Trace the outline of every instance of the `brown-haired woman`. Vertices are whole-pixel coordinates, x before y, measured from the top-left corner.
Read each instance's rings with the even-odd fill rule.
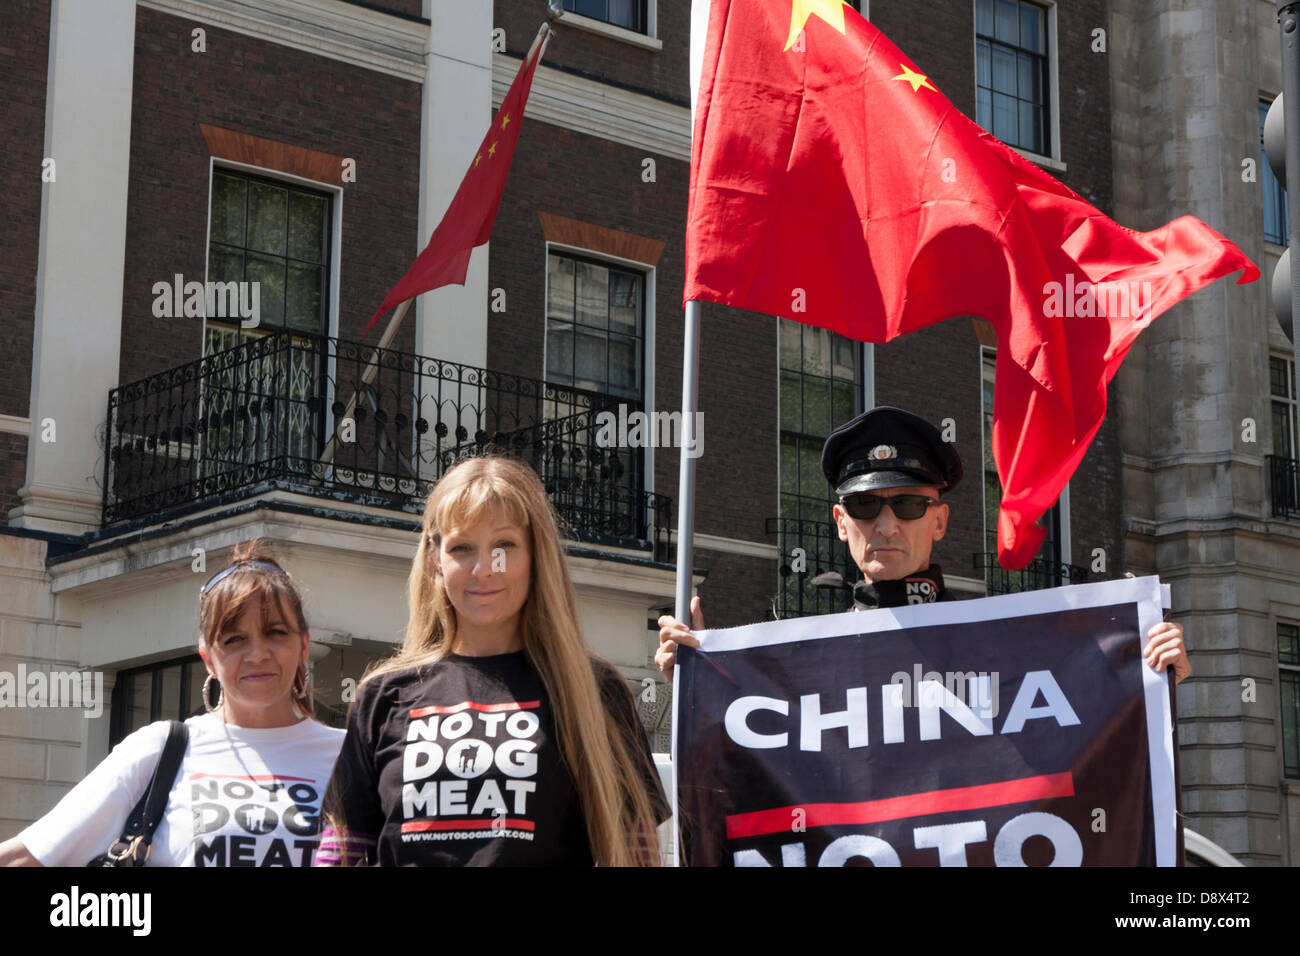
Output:
[[[202,692],[207,713],[186,720],[189,741],[146,862],[154,866],[309,866],[318,841],[320,802],[344,733],[314,721],[308,666],[309,635],[299,593],[287,572],[255,543],[236,551],[231,565],[208,580],[200,593],[200,653],[209,675]],[[130,735],[53,809],[16,837],[0,845],[0,865],[84,865],[116,842],[130,812],[147,787],[167,737],[168,723],[160,720]],[[213,679],[220,684],[219,700],[211,700]]]
[[[364,677],[348,720],[348,733],[325,800],[326,827],[316,865],[362,862],[395,865],[656,865],[655,827],[667,810],[628,687],[616,670],[587,650],[553,511],[536,474],[524,463],[500,457],[470,458],[449,470],[430,493],[410,578],[408,628],[401,652]]]

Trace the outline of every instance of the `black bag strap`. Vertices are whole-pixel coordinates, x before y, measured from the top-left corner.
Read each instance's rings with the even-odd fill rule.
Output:
[[[130,845],[132,857],[139,866],[148,858],[150,846],[155,832],[161,821],[168,797],[188,743],[188,728],[183,722],[169,721],[168,736],[161,755],[147,790],[133,809],[124,827],[120,843]],[[139,855],[142,847],[144,856]]]

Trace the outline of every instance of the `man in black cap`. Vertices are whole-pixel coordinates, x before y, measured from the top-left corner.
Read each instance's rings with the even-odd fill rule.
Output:
[[[852,585],[855,608],[889,607],[954,599],[944,586],[941,569],[930,561],[932,546],[946,534],[950,507],[940,497],[954,488],[962,478],[961,458],[928,421],[900,409],[884,406],[867,412],[834,430],[824,445],[820,466],[839,499],[832,511],[840,539],[848,543],[851,556],[865,577]],[[818,586],[851,586],[835,573],[813,579]]]
[[[834,430],[825,443],[820,465],[840,501],[831,510],[840,536],[864,578],[852,586],[855,610],[954,600],[944,585],[941,569],[930,561],[933,544],[945,535],[950,509],[940,496],[957,486],[963,474],[960,458],[935,427],[915,414],[885,405],[868,411]],[[1145,659],[1157,671],[1173,665],[1177,682],[1191,674],[1179,624],[1164,621],[1151,629]],[[691,631],[669,614],[659,618],[661,643],[655,658],[662,672],[671,676],[677,644],[699,646]],[[691,602],[692,626],[696,631],[704,627],[698,596]],[[849,586],[837,573],[816,578],[818,586]]]

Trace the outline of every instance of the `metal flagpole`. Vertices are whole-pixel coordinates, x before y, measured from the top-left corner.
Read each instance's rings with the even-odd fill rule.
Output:
[[[380,350],[387,348],[395,336],[415,297],[402,302],[395,311],[383,333],[375,351],[363,372],[360,382],[340,419],[346,419],[351,417],[360,396],[360,391],[370,384],[376,373],[379,361]],[[549,21],[556,15],[553,10],[547,21],[543,22],[534,40],[524,58],[523,64],[527,64],[535,58],[540,59],[544,52],[544,46],[554,32]],[[321,465],[328,465],[332,460],[338,444],[337,428],[320,459]]]
[[[362,374],[361,379],[340,419],[344,420],[350,418],[354,411],[362,390],[373,380],[377,370],[381,350],[386,349],[391,342],[414,299],[404,301],[398,306],[375,349],[373,354]],[[338,430],[336,421],[336,427],[328,445],[320,459],[321,465],[327,465],[331,462],[336,450],[338,441]]]
[[[700,323],[700,302],[693,300],[687,302],[685,310],[682,394],[682,446],[680,460],[678,495],[679,495],[675,617],[689,627],[691,622],[693,530],[696,457],[687,453],[687,449],[698,449],[696,430],[696,415],[698,404],[698,378]]]

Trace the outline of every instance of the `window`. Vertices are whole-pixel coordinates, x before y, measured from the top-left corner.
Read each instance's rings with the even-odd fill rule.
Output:
[[[561,513],[581,509],[586,530],[601,535],[631,535],[644,508],[645,448],[656,444],[646,433],[634,438],[633,413],[644,413],[646,274],[600,261],[552,251],[547,258],[545,377],[549,384],[572,387],[548,392],[542,410],[545,441],[532,443],[541,450],[541,458],[533,462]],[[609,433],[609,415],[628,430]]]
[[[1051,155],[1049,103],[1050,99],[1050,82],[1048,58],[1048,17],[1046,8],[1021,0],[976,0],[977,122],[1007,144],[1041,155]]]
[[[1279,182],[1263,150],[1263,133],[1265,121],[1271,102],[1260,100],[1259,105],[1260,139],[1261,151],[1259,164],[1263,206],[1264,234],[1266,241],[1279,245],[1287,246],[1289,238],[1288,208],[1286,191]]]
[[[1268,458],[1273,516],[1300,519],[1300,447],[1300,424],[1298,418],[1295,364],[1289,357],[1271,355],[1269,359],[1270,403],[1272,434],[1272,453]]]
[[[774,528],[784,563],[776,611],[779,616],[797,616],[843,610],[846,602],[833,592],[819,591],[808,582],[819,573],[830,570],[840,571],[850,583],[860,577],[844,542],[839,541],[830,512],[835,499],[820,466],[821,450],[832,429],[852,419],[861,410],[862,380],[862,346],[841,335],[783,318],[779,320],[780,511]],[[796,573],[791,556],[795,548],[803,549],[807,567]]]
[[[204,712],[202,689],[207,674],[200,657],[195,654],[183,658],[120,672],[115,683],[110,721],[110,746],[114,746],[131,733],[157,720],[183,720]],[[219,691],[215,679],[210,692],[213,700],[218,699]]]
[[[286,328],[313,334],[328,333],[328,307],[331,196],[296,186],[224,169],[214,169],[213,176],[208,267],[209,282],[259,282],[260,329]]]
[[[1279,674],[1279,693],[1281,708],[1284,773],[1288,777],[1300,777],[1300,693],[1300,626],[1295,623],[1278,622],[1277,631]]]
[[[640,401],[643,393],[644,311],[644,276],[637,272],[553,252],[548,255],[546,369],[547,381]]]
[[[996,355],[995,349],[984,346],[981,350],[981,385],[983,423],[982,466],[984,507],[985,553],[976,556],[976,566],[984,568],[987,593],[991,595],[1028,590],[1081,582],[1087,577],[1084,569],[1067,564],[1062,549],[1068,518],[1059,500],[1041,520],[1048,533],[1037,555],[1024,570],[1006,571],[997,564],[997,523],[1001,500],[1001,488],[994,459],[992,438]]]
[[[648,12],[647,7],[650,0],[563,0],[563,9],[640,33],[648,33]]]
[[[780,463],[782,516],[805,520],[828,521],[830,508],[835,500],[820,466],[822,446],[832,430],[857,415],[861,390],[860,346],[846,337],[788,319],[780,319]]]
[[[1273,454],[1280,457],[1293,459],[1297,458],[1298,434],[1296,380],[1293,362],[1285,357],[1273,355],[1269,360],[1272,428],[1273,440]]]
[[[203,417],[221,425],[206,432],[200,475],[205,478],[231,474],[285,454],[299,460],[313,460],[323,448],[327,348],[316,338],[329,334],[329,305],[332,199],[329,194],[228,169],[213,169],[207,278],[210,283],[248,283],[247,302],[252,300],[251,283],[257,283],[258,325],[242,329],[239,316],[208,315],[205,324],[204,355],[212,355],[282,330],[301,334],[270,349],[248,352],[232,359],[219,377],[210,380],[203,393]]]
[[[982,444],[982,465],[985,543],[985,551],[993,554],[997,552],[996,534],[998,514],[1000,508],[1001,490],[993,453],[993,441],[992,434],[995,385],[996,353],[994,349],[983,347],[981,351]]]

